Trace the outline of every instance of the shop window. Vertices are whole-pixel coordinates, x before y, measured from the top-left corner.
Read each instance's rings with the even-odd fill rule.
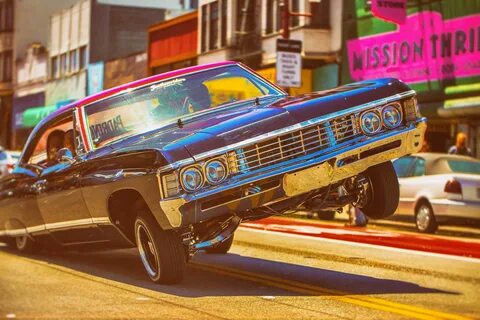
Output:
[[[78,71],[78,50],[74,50],[70,51],[70,72],[73,73]]]
[[[222,25],[221,32],[221,47],[222,47],[226,46],[227,38],[227,17],[228,13],[227,8],[227,2],[225,1],[222,2],[221,10],[222,14],[221,15],[221,27]]]
[[[218,1],[217,1],[210,4],[210,10],[209,29],[210,33],[209,44],[209,49],[217,49],[219,45],[218,43],[219,27],[219,8]]]
[[[87,64],[87,46],[84,46],[79,49],[79,56],[80,54],[79,61],[79,66],[80,70],[82,70],[86,68]]]
[[[208,6],[203,6],[201,12],[202,12],[201,17],[201,52],[203,52],[207,51],[208,32],[208,23],[207,25],[208,19]]]
[[[299,0],[290,0],[290,8],[291,12],[299,12]],[[291,16],[290,19],[290,27],[296,27],[300,25],[300,20],[298,16]]]
[[[280,6],[280,1],[278,0],[267,0],[266,21],[266,25],[265,34],[270,34],[278,32],[281,28],[282,24],[281,25],[282,19],[282,14]]]
[[[228,10],[227,5],[227,0],[218,0],[202,6],[201,9],[201,52],[204,52],[226,46],[227,42],[227,14]]]
[[[3,82],[8,82],[12,80],[12,51],[10,50],[11,51],[7,51],[0,53],[0,81]]]
[[[0,32],[13,31],[13,0],[8,0],[0,2]]]
[[[237,11],[236,28],[238,34],[241,34],[253,32],[256,28],[256,19],[255,11],[256,1],[252,0],[237,0],[237,4],[236,13]]]
[[[323,0],[319,2],[310,2],[310,11],[312,15],[310,19],[310,27],[317,28],[330,28],[330,1],[326,0]]]
[[[274,15],[275,9],[274,11],[275,5],[276,0],[267,0],[266,7],[266,27],[265,32],[266,34],[270,34],[274,32],[274,21],[275,23]]]
[[[51,78],[58,78],[59,74],[59,64],[58,66],[59,61],[58,56],[55,56],[51,58],[50,68],[51,72],[50,74]]]
[[[67,54],[65,53],[60,55],[60,73],[61,75],[65,75],[68,71],[68,63]]]

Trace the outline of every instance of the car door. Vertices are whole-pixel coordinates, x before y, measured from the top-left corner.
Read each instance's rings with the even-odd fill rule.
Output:
[[[33,234],[44,232],[45,230],[44,222],[39,210],[36,200],[36,195],[35,191],[32,187],[38,179],[38,175],[34,170],[18,165],[11,174],[0,180],[0,234],[10,235],[11,236],[22,235],[26,233]]]
[[[64,244],[70,244],[97,241],[103,239],[102,234],[98,227],[94,224],[83,197],[80,182],[80,178],[82,167],[82,160],[78,158],[72,162],[53,160],[42,162],[44,168],[40,175],[38,180],[34,186],[37,193],[37,203],[47,229],[55,239]],[[72,119],[71,115],[66,117],[57,119],[47,130],[45,133],[44,141],[48,141],[49,135],[55,132],[66,132],[73,128]],[[47,150],[47,159],[51,158]]]

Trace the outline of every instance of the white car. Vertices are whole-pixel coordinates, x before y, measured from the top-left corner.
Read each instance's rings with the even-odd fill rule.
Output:
[[[10,174],[14,167],[17,163],[20,156],[20,152],[14,151],[7,151],[0,148],[0,177]]]
[[[480,223],[480,160],[470,157],[437,153],[419,153],[394,160],[393,164],[399,180],[400,188],[400,201],[395,215],[414,215],[418,232],[433,233],[437,230],[439,224],[445,224],[455,222]]]

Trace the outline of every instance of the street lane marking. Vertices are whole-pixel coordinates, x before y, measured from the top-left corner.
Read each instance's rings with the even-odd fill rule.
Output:
[[[296,281],[284,279],[263,274],[227,267],[192,261],[188,266],[205,271],[217,273],[242,279],[290,291],[316,296],[328,295],[332,299],[372,309],[384,311],[418,319],[427,320],[441,319],[456,320],[467,320],[471,318],[459,315],[442,312],[404,304],[394,302],[372,297],[356,295],[345,292],[323,288]]]
[[[382,249],[382,250],[399,252],[418,255],[435,257],[468,262],[476,263],[480,263],[480,259],[476,258],[457,256],[445,254],[422,251],[409,249],[405,249],[371,244],[354,242],[350,241],[310,236],[287,233],[283,232],[263,230],[250,228],[246,227],[239,227],[238,229],[245,231],[267,234],[273,234],[287,237],[305,239],[321,242],[339,243],[341,244],[360,247]]]

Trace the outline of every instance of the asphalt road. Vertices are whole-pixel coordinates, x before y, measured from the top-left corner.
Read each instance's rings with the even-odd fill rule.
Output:
[[[4,247],[0,247],[0,318],[35,319],[67,319],[72,318],[105,319],[129,318],[142,319],[414,319],[480,319],[480,260],[416,252],[322,239],[312,239],[307,237],[270,233],[263,231],[241,229],[236,232],[235,242],[230,254],[224,255],[198,254],[188,266],[185,282],[175,286],[161,286],[150,283],[135,250],[120,250],[92,253],[71,252],[22,256]]]

